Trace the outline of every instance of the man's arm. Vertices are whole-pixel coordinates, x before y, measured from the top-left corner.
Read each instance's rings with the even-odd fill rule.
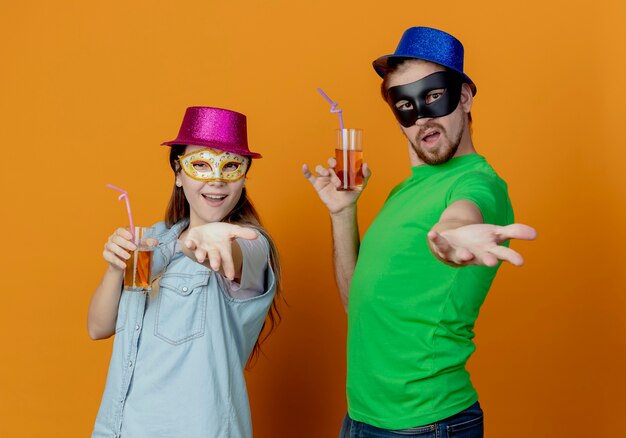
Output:
[[[346,209],[339,213],[331,214],[331,219],[333,242],[333,257],[335,277],[344,309],[347,313],[349,296],[350,286],[359,252],[360,240],[357,219],[357,210],[356,205]]]
[[[452,266],[480,265],[487,266],[495,266],[500,261],[507,261],[520,267],[523,263],[523,257],[515,251],[501,244],[511,239],[532,240],[536,238],[536,231],[531,227],[521,224],[515,224],[504,226],[485,224],[479,208],[473,202],[465,200],[459,200],[450,205],[442,214],[438,223],[434,225],[428,235],[428,243],[432,253],[441,261]]]
[[[362,191],[340,191],[336,190],[342,183],[333,170],[337,161],[333,158],[328,160],[329,167],[325,168],[320,165],[316,166],[316,176],[311,172],[307,165],[303,165],[302,170],[304,175],[315,189],[322,202],[326,205],[330,213],[333,239],[333,257],[335,277],[344,309],[347,311],[350,285],[358,256],[360,241],[358,229],[356,203]],[[371,172],[367,164],[363,164],[363,173],[364,177],[363,188],[367,185]]]

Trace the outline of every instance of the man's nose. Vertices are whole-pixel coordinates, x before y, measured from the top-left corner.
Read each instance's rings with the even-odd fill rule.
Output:
[[[430,117],[420,117],[422,118],[417,118],[415,124],[416,125],[420,127],[422,127],[427,124],[429,123],[432,118]]]

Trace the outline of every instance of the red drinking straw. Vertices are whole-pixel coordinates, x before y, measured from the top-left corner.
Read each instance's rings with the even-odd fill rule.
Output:
[[[331,106],[330,112],[332,113],[336,113],[338,114],[341,131],[345,128],[344,127],[342,115],[342,110],[340,109],[336,109],[336,108],[339,104],[331,99],[324,92],[321,88],[317,88],[317,90],[328,102]]]
[[[127,191],[117,187],[110,184],[106,184],[107,187],[122,193],[119,197],[118,200],[124,199],[126,203],[128,218],[129,218],[130,228],[131,233],[133,242],[135,241],[135,237],[133,220],[131,210],[130,203]]]

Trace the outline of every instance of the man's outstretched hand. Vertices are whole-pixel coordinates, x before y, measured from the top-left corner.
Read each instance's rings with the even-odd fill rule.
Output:
[[[516,266],[521,266],[524,262],[523,257],[515,251],[501,244],[511,239],[532,240],[536,238],[537,234],[535,229],[529,226],[521,224],[514,224],[506,226],[501,226],[486,224],[472,224],[440,232],[432,231],[428,232],[428,239],[431,250],[442,262],[456,266],[480,265],[485,266],[495,266],[500,261],[507,261]]]

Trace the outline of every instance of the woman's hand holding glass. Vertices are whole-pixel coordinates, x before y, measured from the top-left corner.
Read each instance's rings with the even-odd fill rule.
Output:
[[[109,264],[112,269],[123,272],[126,267],[126,262],[131,256],[128,251],[134,251],[137,247],[132,240],[132,234],[126,229],[122,228],[118,228],[108,239],[104,246],[103,257]]]

